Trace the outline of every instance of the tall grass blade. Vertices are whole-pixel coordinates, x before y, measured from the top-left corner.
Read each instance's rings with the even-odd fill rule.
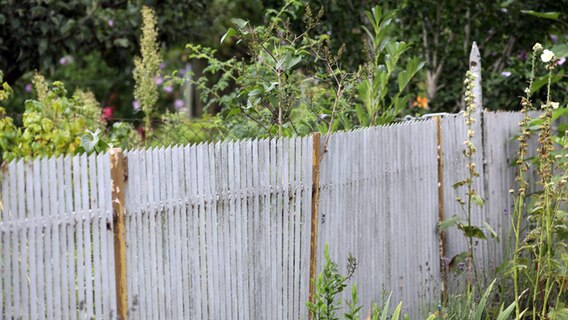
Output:
[[[476,312],[474,318],[476,320],[481,320],[482,315],[489,296],[491,292],[492,288],[496,281],[495,279],[489,286],[484,293],[476,310]]]

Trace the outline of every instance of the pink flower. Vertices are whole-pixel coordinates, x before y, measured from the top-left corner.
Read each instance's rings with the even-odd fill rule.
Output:
[[[170,95],[173,91],[173,87],[169,85],[165,86],[164,86],[163,90],[167,93],[170,93]]]
[[[133,108],[135,112],[139,111],[141,107],[140,104],[138,100],[134,100],[132,104]]]
[[[176,99],[174,103],[175,108],[179,110],[180,109],[184,107],[184,101],[181,99]]]
[[[504,77],[509,77],[513,74],[512,73],[508,71],[505,71],[501,72],[501,75]]]
[[[557,65],[559,65],[559,66],[565,63],[566,59],[567,58],[563,57],[561,58],[557,61]]]
[[[32,93],[33,88],[32,84],[28,83],[29,84],[26,84],[24,88],[26,92],[30,93],[31,91]]]
[[[111,119],[112,119],[113,113],[113,112],[112,108],[107,106],[103,110],[103,114],[102,118],[107,121]]]
[[[115,22],[111,19],[108,20],[108,25],[109,27],[113,27],[114,23]]]
[[[159,85],[163,84],[163,78],[160,76],[159,76],[155,78],[155,84],[159,86]]]

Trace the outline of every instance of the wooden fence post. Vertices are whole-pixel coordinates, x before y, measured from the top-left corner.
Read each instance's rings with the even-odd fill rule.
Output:
[[[318,230],[318,218],[319,186],[320,165],[321,155],[321,134],[318,132],[312,134],[312,141],[313,145],[312,150],[312,179],[313,183],[312,188],[311,219],[310,253],[310,271],[309,294],[309,299],[310,303],[314,303],[315,293],[315,285],[317,265],[317,252]],[[309,314],[308,319],[312,319],[311,313]]]
[[[125,175],[124,156],[121,149],[114,148],[110,150],[110,161],[111,169],[112,191],[113,223],[115,263],[115,278],[117,297],[117,313],[120,320],[127,320],[128,312],[126,256],[125,223],[124,213],[125,195],[124,185],[125,179]]]
[[[475,97],[474,98],[474,102],[476,106],[476,110],[479,112],[482,112],[482,89],[481,82],[482,84],[481,66],[481,62],[480,53],[475,41],[473,42],[472,47],[470,54],[469,65],[470,70],[475,76],[473,92]]]
[[[444,201],[443,165],[442,135],[441,120],[441,116],[435,117],[437,130],[437,159],[438,181],[438,222],[441,223],[445,220]],[[439,252],[440,262],[441,284],[441,288],[440,293],[442,302],[445,302],[447,298],[447,279],[446,244],[446,236],[444,231],[439,231]]]

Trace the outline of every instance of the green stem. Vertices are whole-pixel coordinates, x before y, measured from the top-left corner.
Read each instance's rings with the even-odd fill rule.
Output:
[[[525,192],[521,191],[518,196],[515,207],[514,217],[512,221],[513,223],[513,230],[515,237],[515,248],[513,254],[513,277],[514,291],[516,307],[516,319],[520,320],[519,290],[518,260],[520,240],[520,231],[523,212]],[[522,184],[524,178],[521,167],[519,178]],[[521,160],[524,156],[524,152],[520,152]]]

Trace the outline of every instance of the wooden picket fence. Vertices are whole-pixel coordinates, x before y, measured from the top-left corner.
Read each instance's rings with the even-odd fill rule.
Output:
[[[438,304],[441,290],[451,290],[455,283],[445,269],[447,258],[465,249],[461,234],[450,230],[442,243],[436,228],[440,219],[462,213],[454,198],[464,191],[452,189],[452,184],[466,177],[465,160],[462,155],[466,129],[461,115],[449,115],[441,118],[410,122],[332,134],[324,151],[326,136],[236,141],[111,153],[10,162],[4,169],[1,192],[3,209],[0,215],[0,313],[3,319],[114,319],[307,319],[306,301],[310,298],[311,264],[321,270],[325,243],[342,273],[347,272],[348,257],[355,257],[356,268],[349,284],[356,282],[365,315],[372,303],[380,303],[392,291],[392,301],[403,301],[405,313],[418,320],[429,306]],[[483,113],[483,120],[476,124],[477,163],[481,176],[476,182],[476,191],[486,199],[485,209],[474,209],[475,221],[488,221],[501,237],[502,241],[485,240],[476,247],[481,267],[490,273],[503,259],[508,231],[507,212],[513,205],[507,191],[514,185],[515,142],[511,140],[521,117],[518,113]],[[321,164],[313,156],[322,151]]]

